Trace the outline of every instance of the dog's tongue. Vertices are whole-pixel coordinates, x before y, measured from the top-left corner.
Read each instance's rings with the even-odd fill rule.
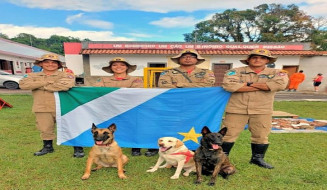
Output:
[[[164,152],[168,149],[165,147],[160,147],[159,151],[160,149],[160,152]]]
[[[212,148],[216,150],[220,147],[219,146],[218,144],[212,144]]]
[[[103,141],[96,141],[96,144],[99,145],[103,144]]]

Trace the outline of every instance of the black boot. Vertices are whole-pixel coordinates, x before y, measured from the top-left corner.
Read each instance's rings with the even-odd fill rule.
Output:
[[[228,157],[231,150],[234,145],[234,142],[223,142],[222,147],[224,153],[225,153]]]
[[[260,167],[266,168],[269,169],[273,169],[274,167],[264,161],[264,157],[269,145],[270,144],[253,144],[252,142],[251,146],[252,152],[252,157],[249,163],[257,165]]]
[[[141,149],[139,148],[132,148],[132,151],[131,155],[134,156],[141,156]]]
[[[145,152],[145,156],[150,157],[156,155],[158,153],[158,149],[149,149]]]
[[[52,143],[54,141],[50,140],[43,140],[43,148],[39,151],[34,153],[34,156],[40,156],[45,155],[45,154],[54,152],[53,146]]]
[[[80,147],[74,146],[74,152],[73,157],[80,158],[84,157],[85,156],[84,152],[83,147]]]

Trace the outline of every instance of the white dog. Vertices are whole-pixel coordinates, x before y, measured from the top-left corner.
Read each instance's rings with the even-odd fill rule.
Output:
[[[159,168],[170,168],[173,166],[177,168],[174,175],[170,177],[172,178],[170,179],[178,179],[182,169],[186,171],[182,174],[185,176],[189,176],[189,173],[193,171],[195,172],[196,171],[195,164],[193,158],[194,152],[190,151],[184,144],[183,142],[176,138],[172,137],[163,137],[159,139],[158,138],[159,152],[159,157],[157,162],[155,166],[151,167],[153,168],[146,171],[149,172],[154,172]],[[160,165],[165,161],[166,162],[164,165]]]

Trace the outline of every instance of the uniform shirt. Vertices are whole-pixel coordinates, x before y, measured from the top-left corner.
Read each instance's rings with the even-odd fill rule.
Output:
[[[177,70],[171,69],[167,70],[161,73],[160,76],[159,80],[158,85],[160,88],[172,88],[197,87],[211,87],[214,85],[215,81],[215,77],[212,71],[206,69],[202,69],[195,67],[195,69],[190,73],[181,69],[179,66],[178,68],[174,68]],[[191,82],[185,77],[183,75],[183,74],[191,80]],[[182,74],[180,72],[184,73]]]
[[[226,108],[226,112],[232,113],[245,114],[271,114],[273,110],[273,104],[275,93],[285,89],[288,83],[288,77],[286,73],[276,69],[270,68],[266,68],[262,71],[256,74],[251,68],[247,66],[245,67],[235,68],[228,71],[225,74],[222,86],[226,91],[233,92],[228,103]],[[270,91],[264,91],[262,90],[250,92],[235,92],[239,89],[244,86],[245,82],[264,83],[269,87]]]
[[[34,112],[55,112],[55,100],[53,92],[62,91],[66,91],[73,87],[75,83],[75,78],[73,75],[65,73],[60,71],[57,71],[51,75],[48,75],[43,72],[34,73],[30,73],[20,80],[20,85],[19,83],[21,89],[32,90],[33,98],[34,98],[32,110]]]
[[[117,79],[113,76],[106,77],[102,77],[96,82],[94,86],[105,87],[118,87],[135,88],[143,88],[143,81],[140,77],[136,77],[127,75],[126,78],[120,79],[122,80]]]

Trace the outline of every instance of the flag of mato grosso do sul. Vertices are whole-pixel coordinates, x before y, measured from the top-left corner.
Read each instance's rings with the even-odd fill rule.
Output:
[[[182,88],[170,89],[154,88],[150,89],[142,88],[120,88],[98,87],[74,87],[68,91],[55,93],[56,103],[57,125],[57,144],[62,145],[90,147],[94,145],[93,137],[91,131],[92,123],[101,128],[106,128],[114,122],[118,128],[115,132],[115,139],[121,147],[158,148],[157,142],[159,138],[167,136],[175,137],[183,141],[188,148],[194,150],[199,146],[201,136],[201,129],[205,126],[209,127],[211,131],[216,132],[219,130],[225,108],[231,94],[225,91],[220,87],[190,88]]]

